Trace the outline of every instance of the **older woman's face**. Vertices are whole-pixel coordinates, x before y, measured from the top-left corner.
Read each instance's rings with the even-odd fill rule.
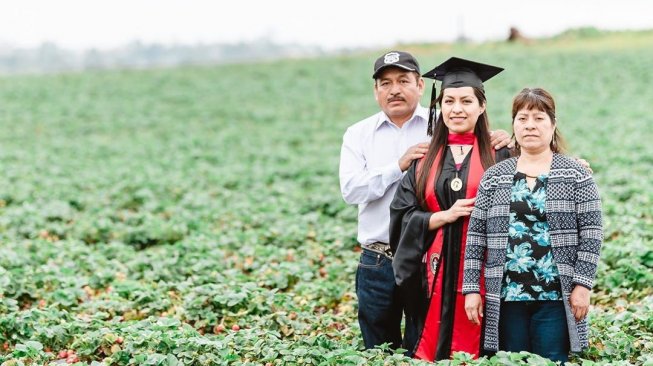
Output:
[[[479,116],[484,112],[485,106],[480,104],[479,99],[475,96],[473,87],[461,87],[459,88],[448,88],[444,90],[441,106],[441,111],[444,122],[450,132],[460,134],[462,133],[473,132]]]
[[[517,113],[513,122],[513,128],[516,140],[523,150],[532,153],[536,153],[550,150],[550,146],[555,130],[555,125],[547,113],[536,109],[522,109]]]

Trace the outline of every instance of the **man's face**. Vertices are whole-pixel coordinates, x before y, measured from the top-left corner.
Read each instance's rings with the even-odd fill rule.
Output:
[[[424,82],[415,72],[411,72],[395,67],[387,67],[379,76],[375,81],[375,97],[379,105],[385,114],[391,119],[393,123],[401,125],[411,118],[420,100],[424,90]]]

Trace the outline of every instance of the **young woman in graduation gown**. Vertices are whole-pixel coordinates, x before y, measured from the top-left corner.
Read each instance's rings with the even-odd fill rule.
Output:
[[[431,114],[428,133],[433,136],[427,153],[424,158],[414,162],[402,179],[391,204],[390,244],[394,252],[393,266],[396,280],[406,299],[406,328],[415,330],[418,338],[408,345],[408,354],[416,358],[430,361],[450,358],[452,353],[462,351],[480,356],[482,326],[471,322],[466,315],[462,290],[465,244],[468,223],[478,186],[484,171],[496,162],[509,157],[511,152],[505,148],[495,152],[490,143],[490,133],[483,82],[504,69],[453,57],[422,76],[442,81],[441,93],[436,100],[435,83],[432,90]],[[440,105],[441,111],[434,125],[436,103]]]

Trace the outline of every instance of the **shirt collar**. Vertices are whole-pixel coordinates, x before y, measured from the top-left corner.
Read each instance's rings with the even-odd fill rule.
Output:
[[[406,123],[414,121],[415,119],[420,118],[425,121],[429,120],[428,119],[428,109],[420,105],[418,105],[410,119]],[[382,111],[381,111],[376,125],[376,129],[379,129],[384,123],[391,124],[389,117]]]

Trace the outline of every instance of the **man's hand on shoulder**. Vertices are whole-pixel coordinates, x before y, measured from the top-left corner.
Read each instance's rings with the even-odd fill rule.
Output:
[[[590,166],[590,163],[584,159],[580,158],[576,158],[577,161],[591,174],[593,174],[593,171]]]
[[[405,172],[410,166],[413,160],[423,158],[428,150],[429,143],[420,143],[410,147],[399,160],[399,166],[402,172]]]
[[[507,147],[511,149],[515,146],[510,135],[506,131],[502,130],[490,131],[491,143],[494,147],[496,151],[504,147]]]

